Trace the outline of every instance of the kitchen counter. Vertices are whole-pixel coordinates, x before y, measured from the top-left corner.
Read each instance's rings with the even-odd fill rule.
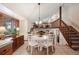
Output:
[[[12,37],[8,37],[8,38],[3,39],[5,40],[0,40],[0,48],[1,48],[9,44],[12,44],[13,42]]]

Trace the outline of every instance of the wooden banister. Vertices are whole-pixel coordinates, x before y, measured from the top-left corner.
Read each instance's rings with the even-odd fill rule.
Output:
[[[71,41],[69,39],[69,34],[70,36],[69,31],[70,33],[69,26],[62,20],[61,19],[61,24],[60,29],[63,35],[66,37],[66,41],[70,44],[68,45],[71,46]],[[64,30],[64,34],[63,34],[62,29]],[[64,27],[65,29],[63,29]]]

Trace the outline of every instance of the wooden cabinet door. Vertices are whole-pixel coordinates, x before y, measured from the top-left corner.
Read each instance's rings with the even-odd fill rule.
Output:
[[[24,36],[20,36],[13,39],[13,51],[14,51],[22,45],[24,44]]]
[[[17,39],[15,37],[13,40],[13,50],[14,52],[17,48]]]
[[[21,36],[17,38],[17,45],[18,49],[23,43],[24,45],[24,36]]]
[[[21,47],[20,46],[20,42],[21,40],[19,36],[17,39],[17,48]]]
[[[21,42],[20,43],[21,45],[24,44],[24,36],[21,36],[20,39]]]
[[[12,50],[12,44],[10,44],[5,46],[1,48],[0,49],[0,55],[11,55],[13,51]]]

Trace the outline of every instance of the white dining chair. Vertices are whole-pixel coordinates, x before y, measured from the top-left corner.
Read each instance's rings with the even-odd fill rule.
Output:
[[[29,35],[28,38],[28,50],[30,45],[31,47],[31,55],[33,51],[33,47],[34,48],[38,47],[38,43],[37,40],[33,40],[32,37],[32,35]]]
[[[49,53],[49,47],[51,46],[52,47],[52,51],[54,51],[54,47],[53,49],[54,45],[54,36],[48,36],[50,37],[46,40],[45,40],[43,44],[45,45],[43,47],[47,49],[47,56]]]

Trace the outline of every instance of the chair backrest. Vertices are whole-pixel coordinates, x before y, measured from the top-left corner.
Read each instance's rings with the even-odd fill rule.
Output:
[[[32,35],[33,34],[28,34],[28,40],[30,40]]]
[[[28,34],[28,42],[33,42],[35,40],[32,40],[32,34]]]
[[[53,40],[54,38],[54,34],[48,34],[49,38],[49,40]]]
[[[54,45],[54,35],[49,35],[49,39],[48,37],[46,44],[49,44]]]

